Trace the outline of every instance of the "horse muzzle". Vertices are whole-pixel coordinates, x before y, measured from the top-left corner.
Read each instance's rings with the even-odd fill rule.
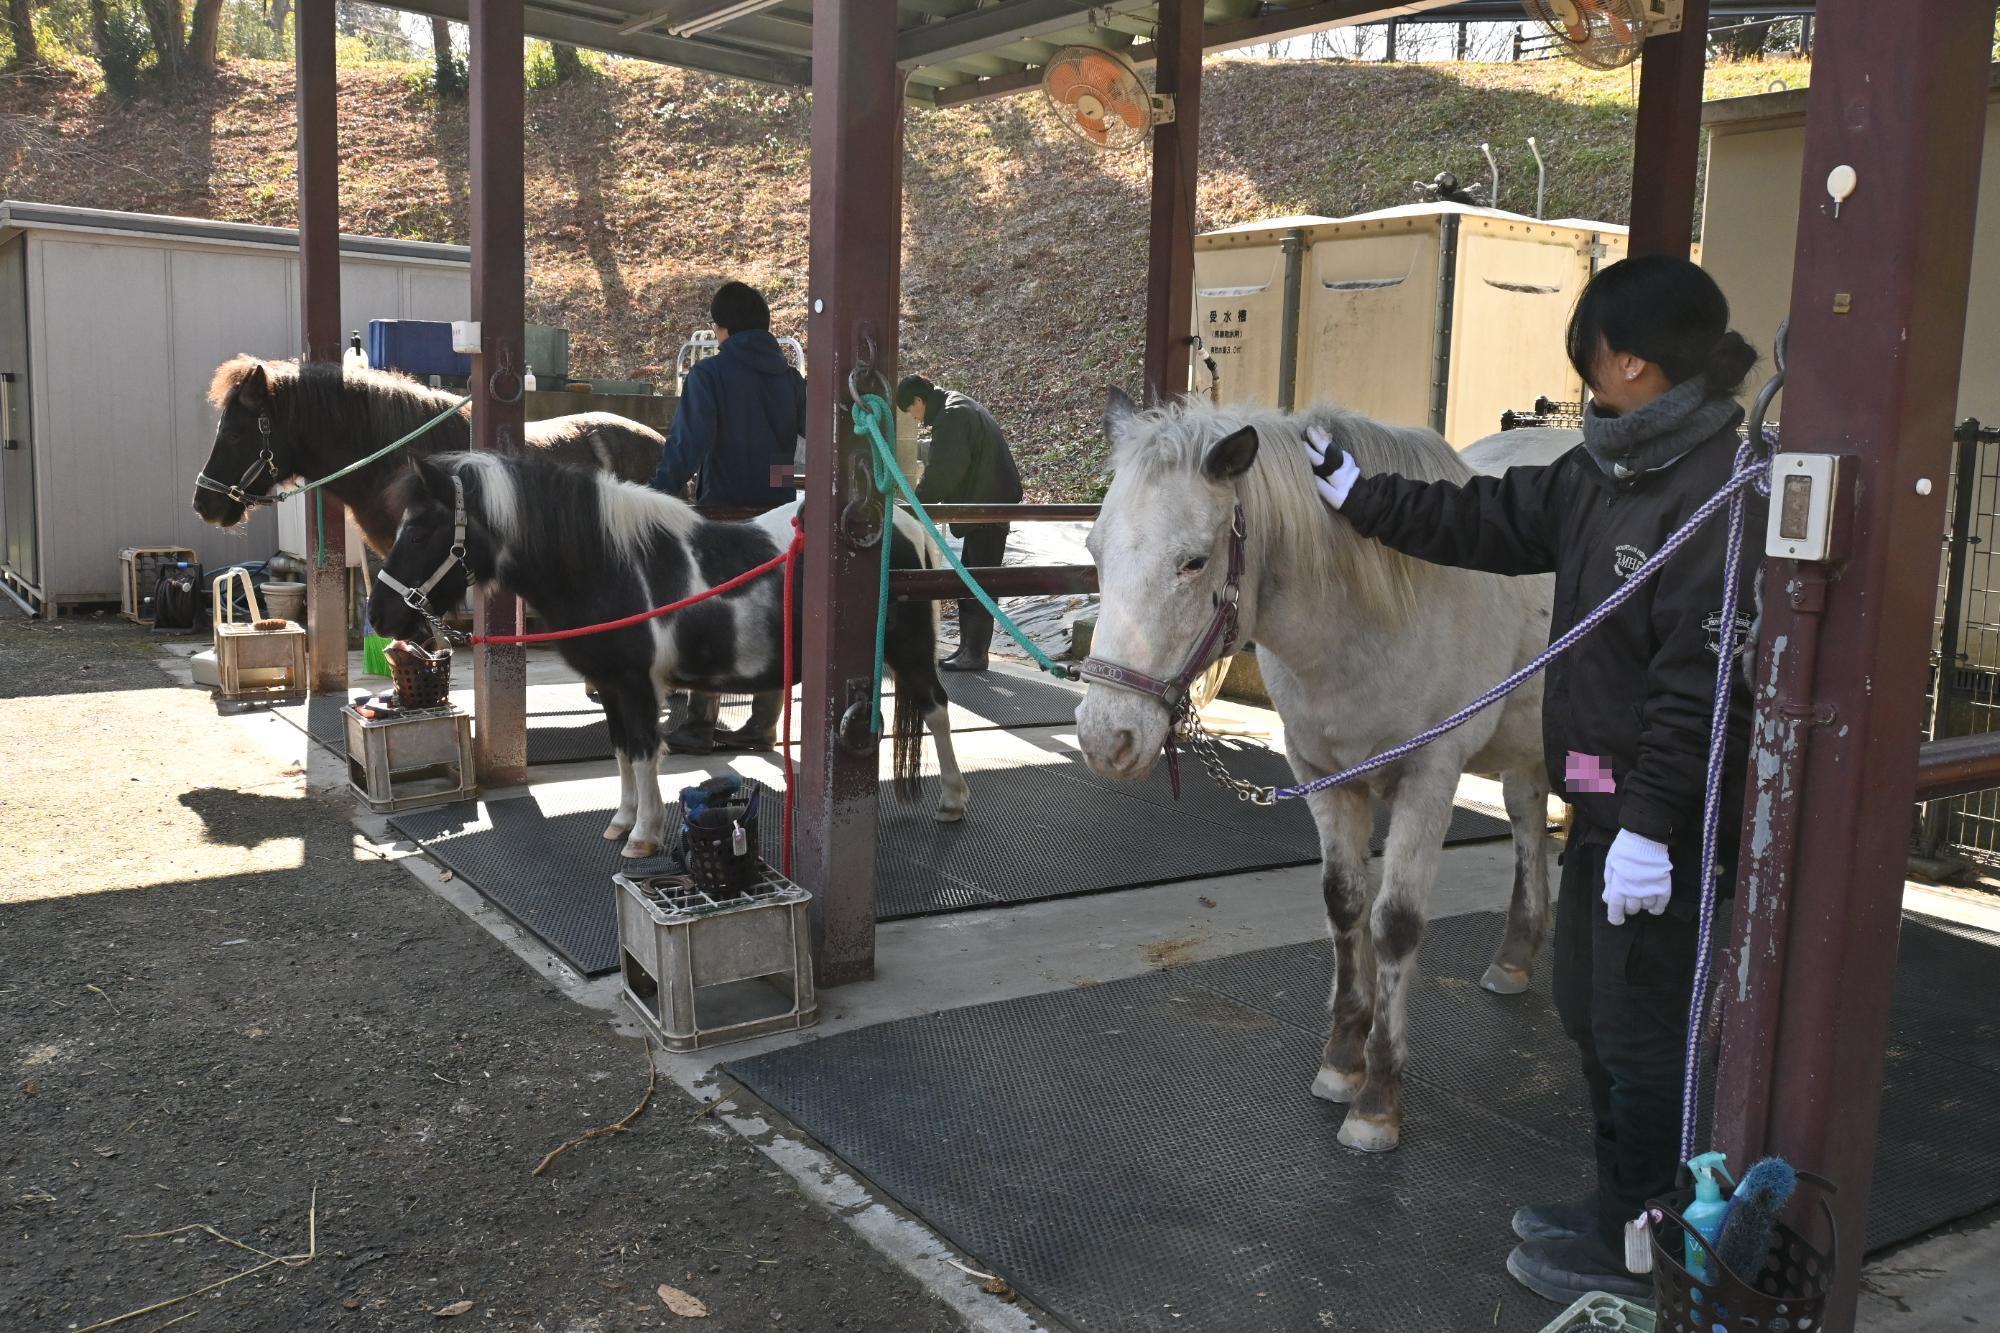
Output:
[[[1138,781],[1149,775],[1164,753],[1170,716],[1152,699],[1101,686],[1092,686],[1077,713],[1079,743],[1088,767],[1099,776],[1120,781]]]

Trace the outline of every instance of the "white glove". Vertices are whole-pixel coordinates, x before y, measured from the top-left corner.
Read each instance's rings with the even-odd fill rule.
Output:
[[[1329,434],[1320,426],[1311,426],[1306,433],[1306,452],[1314,471],[1315,487],[1327,503],[1337,511],[1343,506],[1352,487],[1361,475],[1358,463],[1342,449],[1338,463],[1330,472],[1326,470],[1327,454],[1333,443]]]
[[[1664,914],[1671,897],[1671,859],[1666,845],[1628,830],[1620,830],[1607,853],[1602,896],[1610,925],[1622,925],[1628,916],[1635,916],[1642,910],[1655,915]]]

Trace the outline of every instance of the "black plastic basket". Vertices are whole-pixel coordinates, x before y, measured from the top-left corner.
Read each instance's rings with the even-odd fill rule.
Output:
[[[1800,1183],[1812,1186],[1825,1235],[1825,1250],[1781,1219],[1775,1224],[1772,1244],[1761,1271],[1750,1281],[1726,1267],[1710,1243],[1688,1224],[1675,1208],[1656,1200],[1649,1205],[1657,1333],[1770,1333],[1771,1329],[1819,1333],[1839,1248],[1837,1226],[1828,1198],[1836,1188],[1823,1177],[1799,1171]],[[1709,1280],[1696,1278],[1684,1265],[1684,1238],[1691,1236],[1708,1257]],[[1692,1194],[1684,1194],[1679,1201],[1685,1206]]]
[[[387,653],[398,706],[405,709],[423,709],[441,707],[450,701],[452,654],[448,648],[433,654],[413,645],[405,645]]]
[[[756,884],[760,863],[758,814],[761,788],[746,782],[743,802],[709,806],[683,822],[680,835],[680,858],[687,873],[699,887],[711,893],[741,894]]]

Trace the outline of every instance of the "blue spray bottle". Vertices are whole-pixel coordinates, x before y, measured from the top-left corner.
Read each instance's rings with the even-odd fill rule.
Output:
[[[1718,1174],[1728,1180],[1726,1157],[1722,1152],[1709,1152],[1690,1159],[1687,1164],[1696,1181],[1696,1199],[1683,1212],[1684,1221],[1713,1246],[1717,1239],[1728,1207],[1716,1178]],[[1698,1282],[1709,1283],[1716,1280],[1709,1251],[1691,1235],[1684,1237],[1684,1260],[1687,1270]]]

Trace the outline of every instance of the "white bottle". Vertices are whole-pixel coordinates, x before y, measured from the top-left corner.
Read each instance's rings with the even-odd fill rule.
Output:
[[[535,392],[537,388],[537,380],[530,364],[525,369],[522,381],[523,392]]]
[[[358,331],[351,332],[350,342],[343,355],[343,371],[365,370],[369,368],[369,360]]]

